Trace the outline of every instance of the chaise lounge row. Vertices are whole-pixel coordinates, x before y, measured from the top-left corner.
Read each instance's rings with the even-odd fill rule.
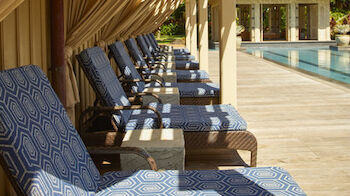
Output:
[[[157,95],[152,95],[159,101],[142,106],[142,99],[136,101],[130,97],[138,97],[146,95],[143,91],[146,87],[170,86],[179,88],[181,97],[195,100],[202,96],[195,94],[188,95],[185,88],[198,89],[211,83],[201,83],[203,78],[193,78],[181,88],[181,83],[168,84],[164,82],[145,84],[146,80],[155,82],[147,77],[147,73],[171,72],[175,70],[165,69],[164,61],[171,61],[170,57],[176,62],[194,62],[187,50],[167,50],[158,46],[152,34],[137,37],[137,42],[145,42],[146,50],[151,48],[149,56],[144,57],[139,50],[142,46],[131,39],[125,42],[130,54],[127,53],[122,42],[116,42],[110,46],[110,55],[116,62],[122,75],[118,78],[102,48],[97,47],[86,49],[76,57],[96,94],[96,103],[81,114],[81,122],[78,133],[67,116],[65,110],[53,90],[46,76],[37,66],[31,65],[0,72],[0,144],[1,152],[0,161],[11,181],[18,195],[167,195],[306,195],[286,171],[277,167],[256,168],[257,144],[255,137],[247,129],[246,122],[231,105],[182,105],[164,103]],[[185,148],[215,148],[241,149],[251,151],[250,168],[222,171],[177,171],[171,170],[157,171],[157,165],[153,158],[142,148],[127,148],[119,147],[121,141],[127,131],[150,128],[180,128],[184,130]],[[100,175],[89,154],[107,155],[128,154],[136,154],[144,158],[154,171],[148,170],[111,172]],[[117,133],[118,138],[113,145],[109,146],[93,141],[98,146],[89,146],[89,139],[94,138],[94,132],[90,132],[89,125],[101,116],[106,118]],[[164,66],[163,68],[152,69],[150,64]],[[137,70],[134,64],[144,68]],[[197,69],[194,75],[202,74]],[[179,75],[188,73],[175,71]]]

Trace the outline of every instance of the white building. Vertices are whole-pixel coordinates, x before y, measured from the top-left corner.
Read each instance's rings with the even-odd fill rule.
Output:
[[[243,41],[248,41],[257,42],[274,40],[285,41],[313,40],[324,41],[330,41],[330,26],[329,24],[330,0],[237,0],[237,16],[238,24],[242,25],[247,29],[242,35]],[[219,11],[218,0],[209,0],[211,20],[211,41],[219,41]]]

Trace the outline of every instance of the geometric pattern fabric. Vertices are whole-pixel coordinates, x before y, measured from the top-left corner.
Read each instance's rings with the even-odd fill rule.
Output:
[[[233,170],[219,171],[167,171],[157,172],[144,170],[133,172],[116,172],[106,173],[103,177],[103,188],[107,188],[98,193],[98,195],[141,195],[199,195],[215,195],[230,196],[235,195],[240,196],[261,195],[265,196],[270,195],[280,195],[301,196],[306,195],[286,171],[277,167],[268,167],[266,168],[245,168]]]
[[[77,132],[71,123],[63,107],[42,70],[36,66],[25,66],[18,68],[0,72],[0,152],[10,170],[18,185],[26,195],[89,195],[97,191],[101,177],[82,141]]]
[[[140,35],[135,39],[142,41],[146,44],[146,46],[150,51],[153,55],[154,56],[160,56],[165,55],[165,56],[167,55],[163,53],[156,50],[157,49],[153,47],[150,41],[147,36]],[[172,56],[176,59],[174,60],[193,60],[196,58],[192,55],[188,54],[177,54]]]
[[[202,70],[173,70],[167,69],[166,72],[176,72],[177,78],[179,80],[188,80],[193,79],[191,80],[200,79],[209,79],[209,77],[208,73]],[[137,64],[142,67],[147,66],[147,64],[140,51],[135,40],[136,39],[130,38],[124,42],[130,53],[130,55]],[[155,69],[150,72],[152,73],[162,73],[164,69]],[[146,73],[149,73],[149,70],[145,70]]]
[[[69,120],[64,108],[41,69],[32,65],[0,72],[0,154],[10,172],[10,176],[17,184],[21,192],[26,195],[156,195],[264,195],[276,194],[281,195],[305,195],[287,172],[279,168],[246,168],[224,171],[165,171],[159,172],[143,170],[135,172],[112,172],[101,176],[90,156],[78,133]]]
[[[203,97],[207,98],[212,97],[218,97],[220,93],[220,90],[219,85],[212,83],[163,83],[164,87],[174,87],[178,88],[179,92],[180,98],[186,97],[195,98]],[[159,87],[160,87],[160,84],[155,82],[151,82],[151,83],[144,84],[146,88]]]
[[[150,106],[154,106],[160,113],[162,117],[165,128],[180,128],[184,130],[193,131],[228,130],[246,130],[246,122],[231,105],[214,105],[216,106],[190,105],[160,104],[154,103]],[[93,87],[105,106],[125,106],[130,104],[128,100],[125,98],[125,94],[112,68],[109,63],[108,59],[102,49],[98,47],[92,47],[84,50],[78,55],[84,71]],[[116,113],[115,118],[117,124],[120,131],[142,128],[156,128],[157,123],[157,119],[154,113],[149,110],[135,110],[131,113],[127,110],[120,114]],[[131,58],[118,58],[120,62],[118,62],[119,65],[129,62]],[[115,54],[119,56],[126,56],[119,53]],[[115,42],[120,44],[120,42]]]
[[[194,60],[178,60],[176,59],[175,61],[176,69],[199,69],[199,62],[198,62]],[[146,58],[152,62],[156,62],[154,60],[154,57],[150,50],[150,48],[148,48],[146,43],[145,42],[141,37],[137,37],[136,39],[138,44],[139,45],[141,50]],[[132,37],[131,39],[133,39]]]
[[[180,97],[212,97],[219,96],[219,86],[212,83],[165,83],[164,86],[169,87],[178,87],[180,95]],[[109,46],[111,53],[117,64],[119,68],[125,77],[125,78],[130,80],[137,79],[142,79],[140,75],[133,64],[129,56],[126,52],[122,43],[118,41]],[[143,82],[131,82],[132,87],[131,87],[134,92],[143,92],[146,87],[160,87],[160,84],[156,83],[150,83],[146,84]],[[187,70],[190,75],[192,70]]]
[[[149,105],[157,109],[161,114],[164,128],[179,128],[185,131],[197,132],[210,131],[230,131],[247,130],[247,123],[231,105],[185,105],[167,104],[151,103]],[[157,128],[157,119],[155,114],[148,110],[134,110],[131,115],[129,120],[125,128],[126,131],[130,130],[141,129]]]

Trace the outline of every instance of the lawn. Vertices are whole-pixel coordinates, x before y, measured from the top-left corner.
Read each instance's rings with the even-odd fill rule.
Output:
[[[157,39],[158,43],[163,44],[170,44],[174,43],[178,44],[180,43],[184,43],[185,37],[184,35],[171,35],[173,36],[167,35],[161,35],[159,38],[157,35]]]

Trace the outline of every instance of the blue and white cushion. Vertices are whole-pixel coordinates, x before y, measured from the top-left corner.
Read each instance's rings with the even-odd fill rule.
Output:
[[[229,196],[235,195],[239,196],[262,195],[278,195],[301,196],[306,195],[293,179],[288,172],[283,169],[276,167],[267,167],[265,168],[243,168],[234,170],[212,171],[165,171],[157,172],[145,170],[138,171],[118,172],[111,172],[103,175],[101,190],[96,194],[100,196],[111,195],[175,195],[202,196],[206,195]]]
[[[190,54],[190,51],[186,48],[180,48],[176,49],[173,49],[174,54]],[[153,43],[157,44],[156,45],[156,47],[160,48],[160,47],[157,42],[157,40],[156,40],[154,35],[151,33],[149,34],[148,34],[151,40],[153,40]]]
[[[154,56],[160,56],[164,54],[165,53],[159,52],[157,50],[152,44],[148,37],[143,35],[141,35],[136,38],[141,40],[143,40],[147,47],[151,52],[153,55]],[[195,57],[193,55],[187,54],[175,54],[172,56],[176,59],[174,60],[195,60]]]
[[[209,79],[209,77],[208,73],[202,70],[165,70],[168,72],[176,72],[177,74],[177,79],[183,80],[198,79]],[[147,64],[142,55],[140,50],[139,49],[135,40],[136,39],[130,38],[124,42],[127,47],[129,51],[130,55],[137,64],[138,65],[143,67],[147,66]],[[155,69],[157,70],[152,70],[151,73],[157,73],[162,73],[163,69]],[[188,63],[189,66],[192,63]],[[146,73],[150,73],[150,72],[147,71]]]
[[[203,97],[207,98],[214,97],[218,97],[220,93],[220,89],[219,85],[212,83],[163,83],[164,87],[176,87],[179,89],[179,93],[181,98],[185,97],[189,97],[196,98]],[[160,87],[159,83],[152,82],[150,83],[145,84],[145,87],[148,88],[152,87],[152,88],[156,87]]]
[[[159,172],[143,170],[134,172],[111,172],[101,176],[90,156],[78,133],[71,123],[63,107],[42,70],[36,66],[26,66],[19,68],[0,72],[0,155],[10,172],[10,176],[24,195],[80,195],[84,196],[103,195],[177,195],[181,194],[194,195],[226,195],[239,194],[266,195],[270,194],[285,195],[305,195],[288,173],[281,168],[250,168],[222,171],[167,171]]]
[[[209,75],[206,71],[200,70],[172,70],[166,69],[168,70],[159,69],[155,69],[150,71],[147,70],[143,73],[151,73],[155,74],[167,72],[168,73],[175,72],[177,77],[177,80],[207,80],[209,79]]]
[[[177,59],[175,60],[176,68],[179,69],[199,69],[199,62],[194,60],[189,60]],[[153,56],[150,50],[151,49],[147,47],[147,45],[143,39],[140,39],[136,38],[137,42],[141,49],[145,57],[149,58],[153,58]]]
[[[67,116],[64,108],[50,85],[48,80],[40,68],[33,66],[26,66],[19,68],[0,72],[0,152],[11,172],[11,176],[15,179],[19,187],[25,195],[93,195],[98,189],[101,176],[94,164],[81,139]]]
[[[154,107],[161,113],[163,125],[166,128],[179,128],[185,131],[192,131],[196,132],[209,131],[229,131],[246,130],[247,126],[246,122],[239,114],[231,105],[208,105],[204,106],[190,105],[179,105],[165,104],[151,103],[150,106]],[[143,110],[134,110],[131,115],[129,120],[125,127],[125,131],[139,129],[144,129],[157,128],[157,118],[155,114],[151,111]]]
[[[180,97],[212,97],[219,96],[219,86],[212,83],[165,83],[164,86],[171,87],[179,87]],[[142,79],[125,50],[122,42],[117,41],[113,44],[109,46],[111,53],[115,60],[122,73],[124,74],[125,78],[130,80],[137,79]],[[160,83],[150,83],[146,84],[143,82],[131,82],[131,89],[135,92],[139,92],[137,93],[143,92],[146,87],[160,87]],[[188,73],[191,74],[193,73],[194,77],[198,76],[199,71],[195,71],[189,70]]]
[[[196,131],[225,130],[246,130],[246,122],[231,105],[219,105],[197,106],[198,105],[187,106],[164,104],[164,105],[154,103],[150,105],[156,107],[161,114],[166,128],[181,128],[185,130]],[[93,86],[97,94],[101,99],[103,104],[107,106],[125,106],[130,105],[120,84],[109,63],[108,59],[100,47],[94,47],[83,51],[79,56],[79,60],[83,67],[84,71],[87,75],[91,85]],[[127,110],[120,113],[115,113],[114,117],[117,123],[118,127],[121,131],[145,128],[156,128],[156,119],[154,113],[150,110],[141,110],[131,111]],[[202,83],[188,83],[195,85],[202,85]]]
[[[97,47],[93,47],[83,51],[77,56],[81,66],[83,70],[95,92],[105,106],[129,106],[130,104],[126,95],[120,83],[113,70],[107,57],[101,48]],[[127,122],[131,114],[131,112],[127,110],[124,110],[119,112],[114,113],[114,118],[118,128],[122,129]]]
[[[175,63],[177,69],[183,69],[198,70],[199,68],[199,62],[195,60],[188,61],[182,60],[176,60]]]

